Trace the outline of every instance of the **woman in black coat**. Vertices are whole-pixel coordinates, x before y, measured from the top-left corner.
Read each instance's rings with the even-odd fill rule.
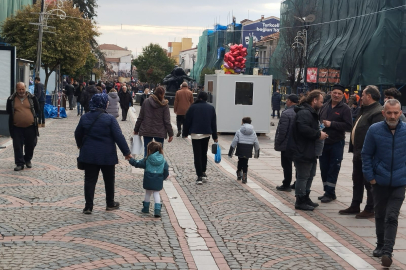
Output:
[[[127,116],[130,104],[133,106],[133,100],[130,93],[127,91],[127,87],[123,85],[122,90],[119,94],[120,102],[120,106],[122,110],[122,121],[126,121]]]

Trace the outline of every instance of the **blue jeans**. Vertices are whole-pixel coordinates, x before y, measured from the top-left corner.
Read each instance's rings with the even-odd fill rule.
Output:
[[[78,115],[81,114],[82,116],[84,108],[83,107],[80,103],[81,102],[77,101],[77,111]]]
[[[164,142],[164,138],[153,137],[149,137],[145,136],[143,137],[144,143],[144,157],[147,157],[147,147],[150,142],[154,139],[157,142],[161,143],[163,148]]]
[[[321,176],[323,182],[324,188],[324,195],[332,198],[336,197],[335,191],[338,175],[341,167],[341,163],[343,158],[343,154],[345,142],[344,140],[331,144],[324,144],[322,156],[319,157]]]

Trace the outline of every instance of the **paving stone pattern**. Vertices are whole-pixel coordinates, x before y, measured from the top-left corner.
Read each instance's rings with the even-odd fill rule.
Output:
[[[13,147],[0,150],[0,269],[155,269],[196,269],[183,232],[173,221],[175,217],[163,190],[163,200],[162,219],[140,213],[144,193],[141,173],[134,173],[119,151],[120,164],[116,166],[116,200],[121,203],[120,210],[106,212],[103,180],[101,174],[96,188],[95,207],[92,215],[83,215],[84,200],[83,193],[83,171],[76,170],[76,159],[78,151],[73,138],[73,133],[79,119],[74,113],[68,112],[68,119],[47,121],[47,128],[40,129],[41,135],[32,161],[33,168],[14,173]],[[173,142],[164,144],[165,155],[172,170],[172,180],[186,196],[185,203],[192,206],[207,229],[208,234],[213,240],[213,246],[218,249],[220,254],[213,254],[214,258],[224,257],[227,265],[219,265],[219,269],[353,269],[313,241],[301,230],[289,223],[283,215],[270,207],[218,166],[209,160],[207,173],[209,177],[208,183],[197,187],[193,161],[192,146],[188,139],[175,138]],[[119,122],[127,140],[131,136],[134,121]],[[336,232],[354,245],[359,244],[348,236]],[[324,224],[320,217],[313,217]],[[266,185],[266,179],[258,179]],[[206,233],[199,230],[200,235]]]

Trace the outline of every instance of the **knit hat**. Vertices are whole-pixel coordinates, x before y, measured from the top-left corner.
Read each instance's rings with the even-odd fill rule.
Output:
[[[335,84],[332,88],[332,90],[337,90],[335,89],[342,91],[344,93],[345,92],[345,88],[341,85],[339,84]],[[348,93],[348,90],[347,91]]]
[[[92,99],[91,99],[89,104],[90,110],[103,109],[104,111],[107,107],[108,101],[108,95],[104,93],[100,93],[102,94],[97,94],[93,95]]]
[[[286,98],[288,99],[292,102],[297,104],[298,102],[299,104],[299,99],[297,95],[293,94],[290,95]]]

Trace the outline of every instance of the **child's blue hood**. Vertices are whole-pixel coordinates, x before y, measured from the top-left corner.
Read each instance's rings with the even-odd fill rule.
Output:
[[[164,157],[163,156],[163,155],[158,152],[156,152],[148,156],[148,161],[152,164],[150,165],[157,166],[158,166],[164,163],[165,161]]]

